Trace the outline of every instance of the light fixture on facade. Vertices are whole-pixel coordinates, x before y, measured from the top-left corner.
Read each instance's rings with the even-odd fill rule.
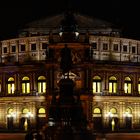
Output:
[[[14,112],[10,112],[7,116],[8,118],[12,117],[15,118],[16,117],[16,113]]]
[[[35,116],[30,112],[27,112],[26,115],[27,119],[28,118]]]

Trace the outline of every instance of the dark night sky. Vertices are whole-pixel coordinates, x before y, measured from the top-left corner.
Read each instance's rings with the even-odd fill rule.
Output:
[[[16,34],[17,30],[23,27],[23,25],[33,20],[42,18],[46,16],[50,16],[59,13],[57,14],[64,12],[68,7],[74,10],[74,11],[78,11],[79,13],[91,16],[111,22],[121,27],[125,36],[129,38],[140,39],[140,7],[137,0],[85,0],[34,0],[29,0],[25,1],[18,0],[18,2],[12,0],[12,2],[9,0],[3,2],[5,3],[0,3],[0,39],[12,38],[12,36]]]

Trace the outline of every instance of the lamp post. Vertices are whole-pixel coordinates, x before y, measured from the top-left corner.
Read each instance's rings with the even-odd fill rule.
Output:
[[[33,115],[31,112],[27,112],[25,116],[26,116],[25,119],[24,126],[24,130],[27,131],[29,127],[29,125],[28,118],[30,122],[30,118],[34,116]]]
[[[114,114],[112,112],[108,112],[106,116],[110,118],[108,119],[111,119],[111,130],[114,131],[115,129],[115,125]]]

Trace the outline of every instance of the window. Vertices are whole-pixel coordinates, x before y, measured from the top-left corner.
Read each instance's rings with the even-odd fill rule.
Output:
[[[108,50],[108,44],[107,43],[103,43],[103,50]]]
[[[22,114],[28,114],[29,110],[28,108],[25,108],[22,110]]]
[[[116,51],[118,51],[118,44],[114,44],[113,46],[113,50]]]
[[[101,114],[101,112],[100,108],[95,108],[93,111],[94,114]]]
[[[136,53],[136,47],[134,46],[132,46],[132,53]]]
[[[7,47],[4,47],[3,50],[4,53],[7,53]]]
[[[110,111],[111,114],[117,114],[117,112],[116,108],[111,108]]]
[[[25,51],[25,44],[23,44],[19,47],[22,47],[20,49],[21,51]]]
[[[139,77],[138,86],[138,92],[140,95],[140,79]]]
[[[132,81],[131,80],[129,77],[126,77],[124,83],[124,92],[130,94],[131,94]]]
[[[11,52],[16,52],[16,46],[11,46]]]
[[[93,91],[93,93],[100,93],[101,91],[101,78],[98,76],[94,76],[93,79],[92,87]]]
[[[39,76],[38,79],[38,93],[46,93],[46,78],[43,76]]]
[[[36,50],[36,44],[31,44],[31,50],[34,50],[32,51]]]
[[[11,76],[8,80],[8,88],[7,86],[8,90],[8,94],[13,94],[15,90],[15,84],[13,76],[12,78]]]
[[[95,42],[91,44],[92,49],[97,49],[97,42],[96,44]]]
[[[40,108],[38,111],[39,114],[45,114],[46,112],[44,108]]]
[[[116,93],[117,91],[117,81],[115,77],[113,76],[109,78],[109,93]]]
[[[42,49],[47,49],[48,48],[48,44],[46,43],[42,43]]]
[[[123,45],[123,52],[127,52],[127,45]]]
[[[7,111],[7,114],[11,114],[15,111],[14,110],[13,108],[9,108]]]
[[[26,94],[30,93],[30,82],[29,77],[23,77],[22,82],[22,93],[28,93]]]

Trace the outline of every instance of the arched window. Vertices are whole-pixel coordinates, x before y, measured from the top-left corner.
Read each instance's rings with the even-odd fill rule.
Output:
[[[111,108],[110,111],[112,114],[117,114],[117,112],[116,108]]]
[[[7,114],[9,114],[13,113],[14,109],[13,111],[13,108],[9,108],[7,111]]]
[[[40,108],[38,111],[39,114],[43,114],[47,112],[46,111],[44,108]]]
[[[124,83],[124,92],[130,94],[131,94],[132,86],[132,82],[130,78],[128,77],[126,77]]]
[[[38,93],[46,93],[46,80],[45,76],[39,76],[38,79]]]
[[[97,107],[93,109],[93,113],[92,116],[93,114],[93,119],[94,129],[97,130],[101,130],[102,128],[102,112],[100,108]]]
[[[101,114],[101,112],[100,108],[94,108],[93,113],[96,114]]]
[[[16,113],[15,113],[13,108],[9,108],[7,111],[7,117],[15,117],[16,115]]]
[[[13,77],[10,77],[8,80],[8,86],[7,84],[8,88],[7,86],[8,90],[8,94],[14,94],[15,88],[15,82]]]
[[[29,110],[28,108],[24,108],[22,111],[22,114],[26,114],[30,111]]]
[[[109,93],[116,93],[117,91],[117,82],[116,77],[112,76],[109,78]]]
[[[139,77],[138,84],[138,92],[140,95],[140,79]]]
[[[22,80],[22,93],[30,93],[30,82],[29,77],[23,77]]]
[[[132,109],[128,107],[127,109],[126,107],[126,109],[123,115],[124,115],[125,119],[125,125],[126,129],[131,129],[132,127],[132,117],[133,117],[132,113]]]
[[[101,91],[101,78],[98,76],[94,76],[93,79],[92,87],[93,91],[93,93],[100,93]]]

